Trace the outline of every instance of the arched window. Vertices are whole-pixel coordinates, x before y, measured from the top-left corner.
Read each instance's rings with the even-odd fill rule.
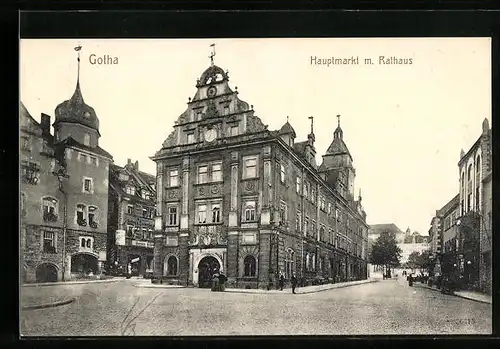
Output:
[[[82,238],[81,241],[81,247],[85,247],[86,244],[85,239],[86,238]]]
[[[98,211],[97,207],[93,206],[89,206],[88,209],[88,222],[90,227],[96,228],[97,226],[97,215]]]
[[[220,205],[218,204],[213,204],[212,207],[212,222],[216,223],[220,222]]]
[[[247,255],[244,260],[244,276],[247,277],[254,277],[256,274],[256,261],[255,257],[251,256],[252,255]]]
[[[57,221],[58,217],[57,215],[58,211],[58,200],[52,197],[43,197],[42,199],[43,213],[43,219],[46,221]]]
[[[178,270],[177,262],[177,258],[174,256],[169,256],[167,262],[167,275],[168,275],[172,276],[177,275],[177,268]]]
[[[92,246],[92,242],[91,239],[87,239],[86,243],[86,247],[89,248],[93,247]]]
[[[467,171],[467,179],[469,182],[472,178],[472,164],[470,164]]]
[[[87,209],[85,205],[82,204],[78,204],[77,207],[76,212],[76,216],[77,224],[81,226],[86,226],[87,224],[86,217],[86,213]]]

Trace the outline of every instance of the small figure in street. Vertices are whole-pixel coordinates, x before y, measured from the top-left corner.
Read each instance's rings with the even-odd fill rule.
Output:
[[[291,281],[292,291],[293,294],[297,294],[295,292],[295,289],[297,284],[297,280],[294,274],[293,274],[290,281]]]
[[[411,273],[408,277],[408,282],[409,286],[413,286],[413,278]]]
[[[283,289],[285,280],[284,281],[284,276],[281,272],[279,280],[280,291],[284,290]]]
[[[132,271],[132,267],[130,263],[128,264],[127,273],[127,277],[125,278],[130,279]]]

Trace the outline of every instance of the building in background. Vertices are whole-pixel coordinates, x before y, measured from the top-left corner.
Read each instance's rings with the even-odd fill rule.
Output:
[[[172,132],[152,159],[157,163],[157,217],[154,249],[155,263],[155,277],[167,282],[197,285],[201,287],[208,285],[215,270],[223,271],[228,278],[228,286],[266,288],[271,281],[275,284],[280,272],[288,279],[294,274],[305,283],[315,283],[366,278],[367,234],[366,215],[361,204],[361,196],[354,198],[354,170],[351,156],[344,142],[340,121],[320,168],[316,163],[315,137],[311,119],[311,129],[305,141],[297,142],[294,130],[288,120],[279,131],[270,131],[255,114],[253,108],[239,98],[238,91],[230,88],[228,73],[212,63],[197,80],[195,97],[189,100],[188,107],[177,120]]]
[[[487,118],[482,122],[482,133],[467,153],[461,150],[458,164],[459,174],[459,193],[443,207],[436,212],[436,216],[431,220],[432,242],[436,265],[439,261],[441,271],[435,267],[434,272],[441,272],[445,276],[458,275],[462,288],[480,290],[491,293],[491,252],[492,248],[491,239],[492,210],[491,201],[492,195],[491,176],[492,168],[491,131]],[[438,248],[440,239],[442,243],[442,250]]]
[[[488,178],[492,169],[491,131],[488,120],[484,119],[482,126],[482,133],[472,147],[465,153],[461,150],[458,166],[459,170],[460,219],[457,221],[459,238],[457,248],[459,264],[459,270],[464,286],[468,288],[482,288],[489,291],[491,283],[491,214],[491,203],[492,188]],[[484,268],[482,283],[480,279],[480,268]],[[486,182],[486,189],[483,183]]]
[[[23,282],[42,282],[66,280],[90,274],[99,274],[106,259],[106,245],[108,198],[108,169],[113,157],[99,146],[99,122],[95,110],[84,102],[78,73],[75,91],[70,99],[62,102],[55,108],[54,135],[51,134],[50,115],[42,114],[40,122],[35,121],[21,101],[20,110],[20,209],[21,241],[20,245],[21,273]]]
[[[111,164],[109,176],[108,245],[108,258],[110,265],[110,270],[115,269],[125,271],[130,263],[132,267],[132,274],[139,276],[152,275],[153,270],[154,222],[156,211],[156,177],[139,170],[139,162],[132,163],[129,158],[127,164],[122,167]]]

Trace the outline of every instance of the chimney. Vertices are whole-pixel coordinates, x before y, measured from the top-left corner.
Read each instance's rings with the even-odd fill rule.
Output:
[[[51,119],[50,115],[49,115],[42,113],[41,116],[41,123],[40,123],[42,130],[42,134],[45,135],[50,135],[50,119]]]
[[[139,171],[139,165],[138,161],[135,161],[135,170],[138,171]]]
[[[131,160],[129,157],[127,160],[127,165],[131,165]]]

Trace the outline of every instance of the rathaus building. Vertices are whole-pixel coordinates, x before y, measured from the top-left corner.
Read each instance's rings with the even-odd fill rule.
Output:
[[[315,137],[311,118],[311,129],[305,141],[296,141],[296,133],[288,121],[277,131],[270,130],[253,111],[253,107],[239,98],[238,91],[230,88],[228,73],[212,63],[196,82],[196,93],[175,123],[173,130],[152,158],[157,163],[157,212],[154,241],[154,282],[208,286],[215,270],[222,271],[228,278],[228,287],[249,288],[266,288],[282,274],[288,280],[294,273],[303,285],[367,279],[367,232],[366,215],[361,204],[361,195],[354,197],[355,171],[350,153],[343,140],[343,132],[339,124],[333,135],[333,139],[319,168],[316,163]]]

